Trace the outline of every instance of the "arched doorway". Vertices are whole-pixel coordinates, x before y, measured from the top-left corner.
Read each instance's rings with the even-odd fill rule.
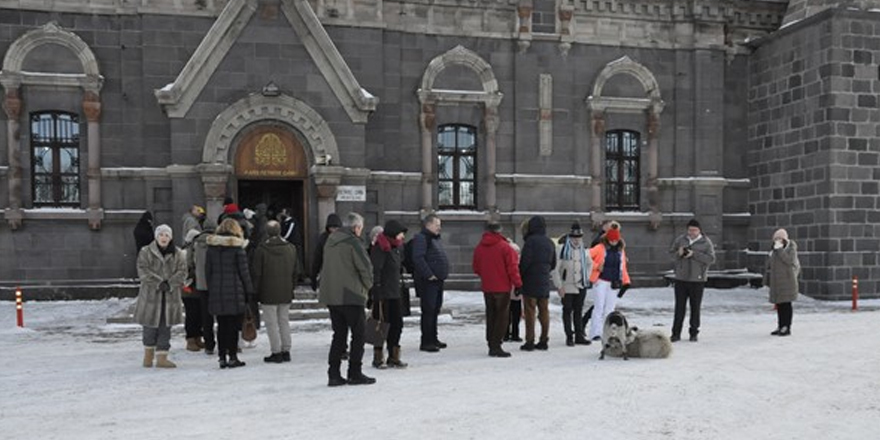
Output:
[[[267,205],[269,218],[274,219],[285,208],[295,220],[296,227],[292,236],[287,239],[296,245],[304,269],[310,268],[305,249],[309,249],[308,218],[309,201],[307,180],[308,176],[308,161],[302,143],[292,129],[282,124],[260,124],[242,132],[237,143],[234,163],[236,199],[240,206],[252,209],[261,203]]]

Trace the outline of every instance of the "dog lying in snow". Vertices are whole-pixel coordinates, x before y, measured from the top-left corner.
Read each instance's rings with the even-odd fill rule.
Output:
[[[636,327],[629,327],[625,316],[615,311],[610,314],[606,320],[603,332],[603,348],[599,359],[603,359],[606,354],[616,357],[623,357],[626,361],[629,357],[640,358],[668,358],[672,351],[672,344],[668,336],[660,331],[641,331]]]

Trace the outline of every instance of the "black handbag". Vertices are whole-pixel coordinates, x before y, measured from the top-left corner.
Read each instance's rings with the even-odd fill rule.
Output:
[[[364,335],[364,340],[365,342],[378,347],[384,345],[390,327],[390,323],[383,322],[383,306],[382,301],[373,302],[373,307],[379,306],[379,319],[373,318],[372,314],[366,319]]]

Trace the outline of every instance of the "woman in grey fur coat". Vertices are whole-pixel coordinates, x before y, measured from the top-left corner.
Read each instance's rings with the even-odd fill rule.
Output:
[[[141,284],[139,290],[134,316],[136,322],[143,326],[143,342],[145,350],[143,366],[152,368],[155,354],[157,368],[175,368],[175,364],[167,359],[170,346],[170,327],[183,322],[181,292],[187,273],[185,254],[172,243],[172,229],[164,224],[156,228],[154,241],[140,250],[137,261],[138,274]]]
[[[770,334],[780,336],[789,336],[791,332],[792,314],[793,316],[792,302],[797,298],[799,288],[797,279],[800,269],[800,264],[798,259],[796,243],[788,238],[787,230],[779,229],[773,235],[773,246],[768,259],[765,283],[769,288],[769,302],[776,304],[778,323],[777,329]]]

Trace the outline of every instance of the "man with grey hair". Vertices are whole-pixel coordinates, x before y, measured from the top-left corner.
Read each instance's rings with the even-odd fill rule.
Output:
[[[328,307],[333,331],[333,337],[328,358],[328,386],[373,384],[376,380],[362,373],[362,363],[364,351],[365,306],[369,291],[373,284],[373,268],[361,237],[364,227],[364,218],[353,211],[344,218],[342,227],[330,234],[324,247],[321,282],[319,292],[319,301]],[[349,329],[351,334],[348,375],[347,381],[341,376],[340,369]]]
[[[281,237],[281,224],[273,220],[266,223],[267,238],[254,250],[253,267],[253,277],[255,289],[262,311],[271,350],[270,356],[263,358],[266,363],[278,363],[290,361],[291,337],[290,338],[289,310],[299,273],[296,247]]]

